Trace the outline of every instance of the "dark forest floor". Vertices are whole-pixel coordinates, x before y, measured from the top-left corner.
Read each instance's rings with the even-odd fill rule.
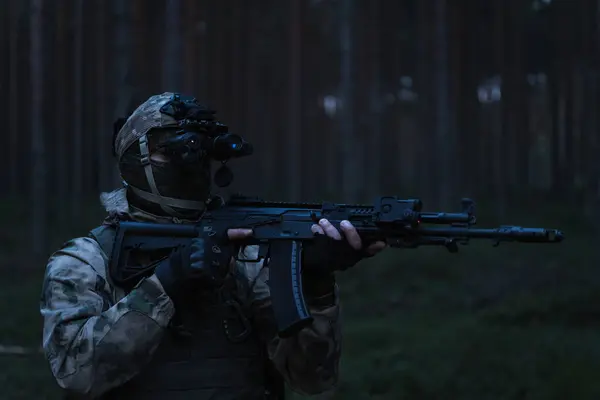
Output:
[[[533,213],[520,212],[505,223],[563,228],[568,239],[558,246],[503,244],[494,249],[488,242],[470,245],[457,254],[449,254],[444,249],[390,250],[341,276],[344,332],[341,383],[335,399],[524,399],[600,399],[600,381],[596,372],[600,369],[600,273],[595,235],[585,224],[549,207],[537,207]],[[31,265],[21,256],[27,252],[27,229],[21,222],[25,212],[11,203],[12,212],[0,222],[0,316],[0,343],[35,348],[40,346],[41,328],[38,306],[44,263]],[[53,399],[59,396],[43,355],[0,355],[2,399]],[[55,247],[70,236],[83,234],[98,222],[99,214],[94,212],[68,231],[54,232],[51,244]],[[495,221],[480,217],[481,226],[493,226]]]

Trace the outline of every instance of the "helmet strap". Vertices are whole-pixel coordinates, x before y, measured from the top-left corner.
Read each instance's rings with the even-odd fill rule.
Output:
[[[157,187],[154,177],[150,160],[150,155],[147,135],[143,135],[139,140],[139,146],[141,157],[141,161],[151,193],[140,189],[130,185],[128,185],[135,194],[141,198],[147,201],[158,204],[162,210],[172,215],[176,215],[178,213],[171,207],[193,210],[202,210],[206,208],[206,204],[201,201],[179,199],[162,196]]]

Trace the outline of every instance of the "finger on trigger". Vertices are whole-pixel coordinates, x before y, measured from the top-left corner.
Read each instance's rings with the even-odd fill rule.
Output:
[[[320,227],[323,229],[325,234],[330,237],[336,240],[340,240],[343,238],[342,237],[339,231],[326,219],[321,219],[319,222]]]
[[[349,221],[345,220],[341,222],[340,226],[349,244],[356,250],[362,249],[362,241],[355,227],[349,222]]]
[[[322,229],[320,225],[314,224],[311,226],[311,230],[313,234],[325,234],[323,229]]]
[[[238,239],[243,239],[248,237],[252,235],[252,233],[253,233],[251,229],[229,229],[227,233],[228,237],[233,240]]]
[[[378,241],[373,244],[378,246],[378,248],[382,249],[386,247],[387,247],[387,243],[384,241]]]
[[[384,249],[387,245],[386,243],[381,241],[378,241],[373,243],[368,247],[367,251],[371,254],[375,254],[379,252]]]

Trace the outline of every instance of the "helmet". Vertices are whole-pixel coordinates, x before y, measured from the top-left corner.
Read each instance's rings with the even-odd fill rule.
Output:
[[[113,145],[114,154],[117,158],[122,179],[128,190],[128,196],[133,205],[146,211],[174,216],[188,217],[204,210],[210,196],[211,180],[211,160],[221,161],[223,165],[231,158],[252,154],[252,146],[239,136],[229,133],[227,126],[215,120],[214,111],[198,103],[194,98],[173,93],[166,92],[159,95],[152,96],[137,108],[126,120],[122,119],[116,123]],[[152,157],[156,152],[163,157]]]

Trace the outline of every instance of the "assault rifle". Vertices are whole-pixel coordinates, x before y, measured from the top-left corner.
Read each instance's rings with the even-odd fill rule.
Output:
[[[422,211],[422,202],[418,199],[402,200],[396,197],[378,197],[372,205],[267,202],[257,198],[234,196],[223,207],[206,213],[197,224],[165,224],[130,222],[122,222],[118,225],[111,260],[111,272],[125,261],[132,250],[147,251],[191,245],[191,240],[204,231],[223,231],[230,228],[249,228],[253,230],[253,236],[238,244],[243,245],[259,245],[258,259],[239,261],[256,262],[264,259],[269,268],[269,284],[272,302],[280,337],[288,337],[312,322],[312,318],[305,304],[302,287],[301,262],[303,243],[315,239],[310,227],[322,218],[327,218],[337,228],[342,220],[351,221],[365,243],[380,240],[395,248],[415,248],[426,245],[444,246],[452,253],[458,252],[458,245],[467,245],[470,239],[492,239],[496,246],[501,242],[546,243],[560,243],[564,237],[561,231],[553,229],[502,226],[495,228],[473,228],[476,222],[475,203],[469,199],[462,199],[462,212],[452,213]]]

